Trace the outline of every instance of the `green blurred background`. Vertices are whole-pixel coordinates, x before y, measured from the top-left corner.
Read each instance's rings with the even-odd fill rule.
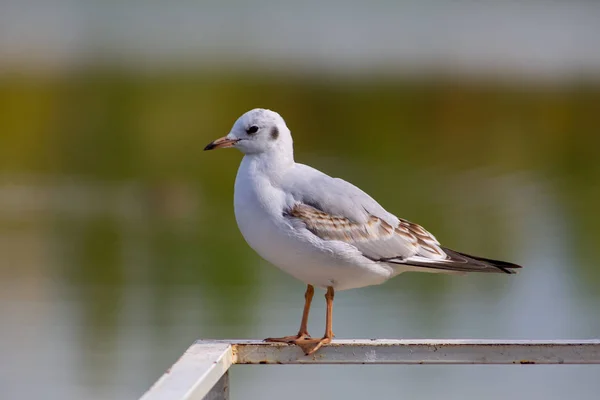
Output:
[[[208,142],[227,133],[239,114],[259,106],[281,112],[295,136],[296,159],[357,184],[397,215],[422,224],[450,248],[525,265],[519,276],[446,276],[406,274],[381,286],[343,292],[336,296],[335,331],[339,338],[445,338],[570,339],[599,337],[600,273],[595,255],[600,241],[600,52],[600,3],[583,1],[561,2],[524,1],[503,3],[458,1],[350,2],[193,2],[56,0],[0,1],[0,399],[135,399],[197,338],[258,338],[290,334],[296,331],[303,303],[304,286],[262,260],[242,241],[232,211],[233,181],[241,156],[237,151],[201,152]],[[455,399],[562,398],[597,399],[599,367],[335,367],[233,367],[232,399],[381,398]],[[324,326],[324,302],[319,294],[312,309],[311,333],[319,335]]]

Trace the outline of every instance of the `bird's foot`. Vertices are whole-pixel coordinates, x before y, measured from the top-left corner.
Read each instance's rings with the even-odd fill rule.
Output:
[[[319,339],[311,339],[297,340],[293,343],[302,348],[306,355],[312,355],[324,345],[331,343],[332,339],[331,337],[326,336]]]
[[[298,342],[303,342],[307,340],[310,340],[311,338],[310,334],[307,332],[299,332],[297,335],[280,337],[276,338],[267,338],[263,340],[266,342],[273,342],[293,344],[298,344]]]

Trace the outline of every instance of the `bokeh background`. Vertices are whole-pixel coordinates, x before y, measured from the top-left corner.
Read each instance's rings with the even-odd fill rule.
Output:
[[[256,106],[280,111],[294,134],[297,159],[359,185],[395,214],[424,225],[450,248],[520,263],[526,267],[518,276],[444,276],[407,273],[381,286],[343,292],[336,296],[335,331],[339,338],[444,338],[567,339],[592,338],[600,336],[600,271],[597,254],[600,239],[600,3],[594,1],[314,1],[201,1],[0,0],[0,399],[134,399],[141,395],[195,338],[260,338],[295,333],[302,309],[304,286],[260,259],[244,242],[237,229],[232,210],[233,181],[241,156],[237,151],[201,152],[206,143],[227,133],[237,116]],[[388,366],[258,367],[232,369],[232,399],[408,398],[429,399],[597,399],[600,387],[598,366]],[[310,331],[319,336],[324,326],[324,301],[319,293],[314,303]]]

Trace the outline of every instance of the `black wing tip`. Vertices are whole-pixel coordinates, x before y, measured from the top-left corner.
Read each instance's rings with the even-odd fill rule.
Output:
[[[519,269],[523,267],[517,265],[509,267],[504,267],[492,264],[490,264],[496,267],[504,273],[509,274],[517,274]]]
[[[508,274],[514,274],[518,273],[518,270],[523,268],[522,266],[512,263],[504,261],[485,258],[483,257],[475,256],[463,253],[445,248],[442,249],[447,253],[455,253],[467,258],[475,260],[496,268],[502,272]]]
[[[491,264],[496,267],[503,271],[504,273],[511,274],[517,274],[523,267],[519,265],[506,262],[501,262],[504,264],[500,265],[499,265],[492,263]]]
[[[364,256],[374,261],[394,264],[409,265],[419,267],[432,269],[465,272],[495,273],[516,274],[522,266],[505,261],[488,259],[483,257],[473,256],[442,247],[441,249],[445,252],[448,259],[428,262],[417,261],[410,258],[406,259],[399,257],[375,259],[367,256]]]

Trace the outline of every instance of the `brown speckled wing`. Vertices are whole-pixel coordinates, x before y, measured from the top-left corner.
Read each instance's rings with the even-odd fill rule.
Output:
[[[396,229],[397,234],[404,234],[408,238],[425,253],[434,255],[438,257],[442,257],[446,254],[440,249],[440,244],[434,236],[419,225],[403,219],[400,219],[399,225]]]
[[[429,258],[446,258],[445,254],[441,249],[435,237],[420,226],[402,219],[397,227],[393,227],[381,219],[371,215],[366,223],[358,223],[342,216],[331,215],[306,204],[298,203],[292,208],[286,211],[285,215],[302,220],[309,231],[323,240],[340,240],[354,245],[366,256],[372,259],[393,258],[405,258],[418,255]]]
[[[419,225],[400,219],[398,226],[394,227],[377,217],[370,215],[365,223],[359,223],[342,216],[331,215],[312,206],[301,203],[297,203],[294,207],[284,212],[285,217],[301,220],[308,230],[323,240],[336,240],[348,243],[356,247],[363,255],[371,260],[391,264],[412,266],[424,271],[435,272],[494,272],[515,273],[520,266],[511,263],[472,256],[441,247],[435,237]]]

